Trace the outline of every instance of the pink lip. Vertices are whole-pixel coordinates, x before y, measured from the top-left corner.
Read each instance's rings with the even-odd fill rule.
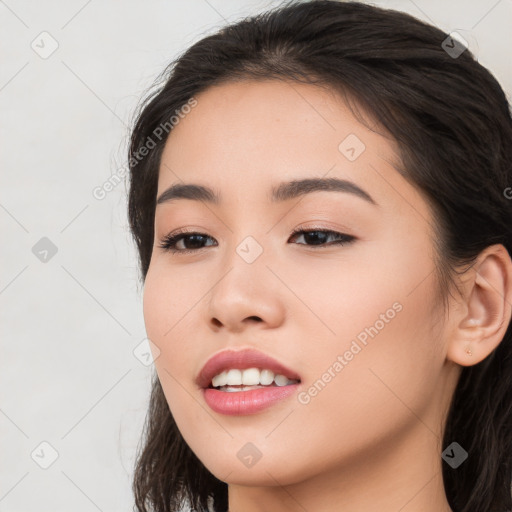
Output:
[[[224,350],[209,359],[201,370],[196,378],[196,383],[199,387],[204,389],[208,388],[211,383],[213,377],[225,370],[234,369],[244,369],[251,368],[270,369],[276,374],[281,374],[293,380],[300,380],[300,376],[294,371],[290,369],[271,357],[263,353],[253,349],[245,349],[241,350]],[[254,390],[246,393],[249,393],[259,390]]]
[[[224,350],[210,358],[199,373],[196,379],[196,384],[202,389],[203,397],[211,409],[218,413],[229,415],[245,415],[254,414],[291,395],[297,391],[300,383],[283,386],[274,386],[237,392],[222,391],[209,387],[214,376],[225,370],[236,369],[258,368],[271,370],[276,374],[282,374],[290,379],[300,381],[300,376],[294,371],[288,368],[271,357],[254,349],[244,349],[242,350]]]
[[[300,383],[277,387],[260,388],[247,391],[233,392],[226,392],[211,388],[202,389],[203,396],[206,402],[212,410],[220,414],[237,416],[255,414],[277,402],[284,399],[297,392]]]

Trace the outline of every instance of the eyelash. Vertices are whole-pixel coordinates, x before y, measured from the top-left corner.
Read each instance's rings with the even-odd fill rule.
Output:
[[[206,247],[204,247],[197,249],[176,249],[175,247],[178,242],[188,236],[201,236],[211,238],[202,233],[183,230],[172,234],[168,234],[160,240],[159,248],[172,253],[177,253],[182,254],[196,252]],[[310,247],[323,247],[335,245],[347,245],[354,242],[357,239],[353,236],[329,230],[315,229],[317,228],[304,229],[301,226],[292,232],[291,236],[292,238],[296,235],[300,235],[310,233],[323,233],[327,235],[334,235],[341,239],[329,244],[316,245],[300,244]]]

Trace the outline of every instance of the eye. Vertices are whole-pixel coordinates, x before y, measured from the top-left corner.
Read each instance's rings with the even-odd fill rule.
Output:
[[[210,240],[214,240],[203,233],[193,232],[181,231],[176,233],[167,235],[160,240],[159,247],[166,251],[173,253],[192,253],[202,248],[200,246],[202,239],[209,238]],[[177,248],[179,243],[187,240],[191,241],[193,248],[189,249]],[[200,247],[193,247],[198,245]]]
[[[182,254],[195,252],[203,248],[202,243],[205,239],[214,240],[214,239],[205,234],[196,232],[179,231],[179,232],[167,235],[160,240],[159,248],[172,253],[180,253]],[[300,227],[293,231],[290,240],[303,237],[305,243],[298,244],[315,247],[324,247],[329,238],[335,238],[329,245],[343,245],[351,243],[357,239],[353,236],[329,230],[314,229],[306,230]],[[182,242],[186,245],[192,245],[192,248],[183,248],[177,246]],[[216,244],[209,244],[211,246]]]
[[[304,241],[311,242],[313,246],[324,246],[329,238],[336,238],[333,242],[327,245],[343,245],[351,243],[355,241],[355,236],[348,235],[330,230],[312,229],[307,230],[300,227],[293,231],[291,239],[303,237]],[[299,245],[308,245],[307,243]]]

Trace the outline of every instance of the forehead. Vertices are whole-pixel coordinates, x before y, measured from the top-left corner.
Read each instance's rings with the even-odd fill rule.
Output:
[[[359,122],[340,96],[330,90],[313,85],[275,80],[231,82],[209,88],[196,96],[197,104],[173,129],[168,138],[162,155],[159,173],[158,196],[171,185],[182,182],[202,184],[219,191],[221,195],[234,200],[251,196],[267,199],[271,188],[280,182],[313,177],[330,177],[350,180],[366,190],[380,203],[422,201],[416,190],[397,172],[395,167],[399,161],[398,147],[390,136],[374,128],[375,123],[368,119],[368,126]]]
[[[328,89],[312,85],[278,80],[230,82],[212,87],[196,96],[197,104],[172,130],[163,153],[163,161],[186,161],[204,169],[203,161],[215,157],[215,163],[223,164],[226,169],[257,169],[259,159],[280,161],[305,159],[306,164],[313,156],[317,159],[332,159],[333,151],[336,157],[343,156],[347,163],[354,162],[353,155],[342,153],[339,146],[348,138],[347,150],[351,141],[356,143],[355,151],[374,154],[389,159],[396,158],[396,147],[391,139],[382,136],[357,121],[340,96]],[[370,126],[375,125],[370,119]]]

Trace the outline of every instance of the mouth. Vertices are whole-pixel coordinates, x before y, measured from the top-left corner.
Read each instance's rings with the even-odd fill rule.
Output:
[[[300,383],[300,379],[291,379],[282,374],[277,374],[269,369],[263,369],[254,367],[246,369],[233,369],[225,370],[213,377],[207,389],[214,389],[225,392],[234,392],[249,391],[255,389],[262,389],[274,387],[282,387]]]
[[[240,416],[257,414],[272,406],[291,398],[298,390],[302,379],[299,374],[274,358],[259,351],[250,348],[239,350],[224,350],[216,354],[208,360],[196,378],[196,383],[201,389],[203,398],[208,406],[216,413],[231,416]]]
[[[300,383],[301,379],[297,372],[290,369],[272,357],[261,352],[252,349],[237,350],[224,350],[210,358],[196,377],[196,384],[203,389],[215,389],[219,391],[232,392],[248,391],[255,389],[278,387],[284,387]]]

